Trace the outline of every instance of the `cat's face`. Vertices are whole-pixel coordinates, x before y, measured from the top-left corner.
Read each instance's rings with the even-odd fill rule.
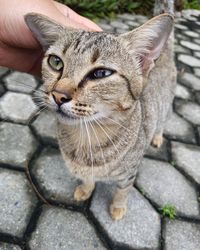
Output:
[[[159,19],[149,24],[147,23],[145,28],[136,30],[120,36],[104,33],[80,31],[65,28],[55,23],[40,15],[31,14],[27,16],[27,22],[29,26],[43,46],[46,52],[43,62],[42,69],[44,84],[47,93],[45,100],[49,107],[57,113],[60,120],[67,124],[75,124],[83,119],[89,121],[109,118],[117,116],[118,120],[123,118],[134,106],[134,102],[139,98],[144,86],[144,82],[154,64],[154,60],[158,58],[159,54],[169,35],[172,21],[170,16],[166,15]],[[161,24],[166,27],[166,33],[160,38],[155,29],[162,32]],[[145,36],[150,36],[147,42]],[[152,37],[157,40],[152,42]]]
[[[75,122],[82,118],[89,120],[104,118],[116,114],[121,115],[132,107],[134,102],[133,95],[130,89],[130,82],[137,82],[142,80],[140,71],[130,56],[127,55],[126,51],[120,44],[115,36],[102,33],[96,33],[82,32],[80,35],[75,36],[69,47],[66,50],[66,43],[64,38],[61,39],[48,49],[43,60],[43,77],[45,86],[48,93],[47,103],[58,113],[59,118],[68,123]],[[129,70],[134,72],[135,79],[130,79]],[[130,64],[131,67],[125,66]]]

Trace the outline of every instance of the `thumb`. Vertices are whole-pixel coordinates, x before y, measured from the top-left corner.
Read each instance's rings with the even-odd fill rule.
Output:
[[[68,19],[69,19],[73,22],[80,24],[83,28],[96,31],[102,31],[102,29],[100,27],[90,20],[86,18],[79,15],[68,7],[58,2],[54,1],[54,4],[59,11]]]

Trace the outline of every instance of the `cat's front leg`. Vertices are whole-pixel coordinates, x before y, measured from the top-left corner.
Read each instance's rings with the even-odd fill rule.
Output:
[[[129,191],[132,186],[133,185],[131,185],[126,188],[123,189],[119,187],[117,187],[117,189],[114,195],[112,202],[110,206],[110,214],[113,220],[118,220],[122,219],[125,215],[127,210],[127,200]]]
[[[82,184],[76,187],[74,193],[74,200],[79,201],[77,202],[81,201],[84,201],[90,198],[91,195],[95,187],[95,185],[94,181],[88,180],[84,180]]]

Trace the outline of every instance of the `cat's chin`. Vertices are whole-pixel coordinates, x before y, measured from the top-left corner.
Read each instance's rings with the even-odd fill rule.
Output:
[[[99,113],[94,114],[94,115],[82,117],[78,118],[80,117],[74,117],[69,115],[62,112],[57,112],[57,117],[60,123],[68,125],[76,125],[81,123],[93,121],[97,119],[100,119],[101,118],[99,114]]]

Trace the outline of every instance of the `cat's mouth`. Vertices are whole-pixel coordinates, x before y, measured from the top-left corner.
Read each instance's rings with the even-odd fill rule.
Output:
[[[63,112],[60,108],[58,110],[57,108],[56,114],[57,112],[57,116],[60,122],[70,125],[73,125],[79,123],[83,121],[91,121],[97,118],[99,118],[99,112],[95,112],[94,114],[85,116],[76,116],[72,114]]]

